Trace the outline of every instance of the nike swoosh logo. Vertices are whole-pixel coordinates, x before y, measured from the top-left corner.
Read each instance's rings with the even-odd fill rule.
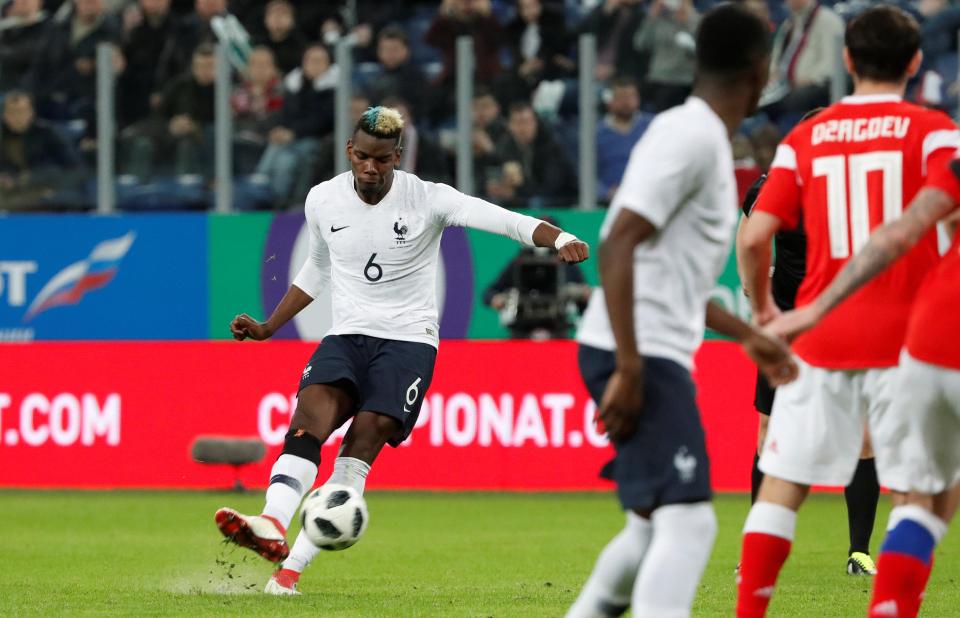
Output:
[[[330,230],[332,234],[333,233],[340,231],[350,226],[344,226],[337,228],[332,225],[331,226]]]

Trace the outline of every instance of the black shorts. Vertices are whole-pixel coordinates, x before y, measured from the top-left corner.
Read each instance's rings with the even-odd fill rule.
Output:
[[[776,390],[758,370],[756,384],[754,406],[759,413],[768,416],[771,414]]]
[[[705,437],[696,403],[695,387],[688,370],[675,362],[663,358],[645,357],[644,402],[636,432],[624,442],[614,443],[616,457],[603,469],[602,476],[616,481],[621,505],[626,509],[650,510],[670,504],[694,503],[709,500],[712,495]],[[614,353],[581,345],[578,354],[581,374],[591,396],[598,403],[615,368]]]
[[[299,386],[300,390],[311,384],[348,384],[356,403],[355,412],[368,411],[390,416],[400,422],[403,430],[387,443],[396,447],[407,438],[415,425],[424,398],[432,379],[437,351],[434,347],[424,343],[389,340],[363,335],[328,335],[322,340],[304,370]]]

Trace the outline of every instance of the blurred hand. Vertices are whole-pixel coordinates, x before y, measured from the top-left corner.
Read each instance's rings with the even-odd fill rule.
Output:
[[[75,68],[78,73],[83,76],[89,76],[94,72],[95,66],[94,60],[90,58],[78,58],[75,62]]]
[[[793,381],[797,377],[799,369],[786,342],[769,332],[757,330],[750,337],[743,342],[743,348],[774,387]]]
[[[815,309],[815,305],[811,304],[795,310],[789,311],[775,318],[767,324],[766,330],[775,336],[790,342],[799,335],[813,327],[820,321],[821,317]]]
[[[753,317],[753,323],[759,326],[764,326],[779,316],[782,313],[770,296],[766,301],[755,313]]]
[[[321,27],[321,33],[325,35],[328,33],[338,33],[341,31],[341,27],[339,23],[335,19],[329,18],[324,21]]]
[[[635,432],[644,401],[644,366],[641,358],[636,366],[627,368],[619,366],[612,375],[603,394],[598,412],[598,416],[611,439],[615,441],[622,441],[627,439]]]
[[[127,64],[126,58],[120,49],[115,47],[113,50],[112,63],[114,75],[120,75],[125,71]]]
[[[568,263],[579,263],[589,259],[589,247],[587,243],[579,240],[574,240],[562,246],[558,251],[561,261]]]
[[[493,152],[495,148],[492,140],[487,132],[481,129],[475,129],[473,132],[473,146],[474,152],[482,154],[488,154]]]
[[[182,114],[173,117],[169,123],[169,131],[173,136],[180,137],[193,133],[197,129],[196,125],[189,116]]]
[[[518,69],[518,72],[521,76],[526,77],[537,74],[542,70],[543,62],[538,58],[533,58],[522,63]]]
[[[272,129],[269,134],[269,139],[270,143],[278,145],[285,145],[290,143],[295,139],[295,134],[289,129],[285,127],[279,126]]]
[[[594,76],[597,81],[606,82],[614,73],[615,69],[612,65],[606,64],[597,64],[594,68]]]
[[[372,27],[368,24],[364,23],[356,26],[352,31],[357,45],[361,47],[366,47],[370,45],[373,35]]]
[[[274,333],[267,327],[265,323],[261,323],[254,320],[248,314],[238,314],[230,324],[230,331],[236,341],[242,341],[247,338],[258,341],[266,340],[271,337]]]
[[[498,311],[502,309],[506,306],[508,297],[507,293],[496,293],[491,299],[490,306],[494,309]]]
[[[510,187],[515,188],[523,185],[524,179],[522,167],[519,162],[513,161],[509,161],[503,164],[503,182]]]

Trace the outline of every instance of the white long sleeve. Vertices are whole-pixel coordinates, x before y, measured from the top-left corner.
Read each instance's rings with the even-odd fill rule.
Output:
[[[331,264],[329,249],[318,228],[317,217],[315,210],[308,199],[305,210],[307,225],[309,232],[309,256],[292,283],[313,298],[317,297],[323,289],[329,285]]]
[[[447,185],[436,184],[433,206],[444,226],[467,227],[497,234],[511,238],[528,246],[534,246],[533,233],[542,222],[538,219],[511,211],[481,199],[464,194]]]

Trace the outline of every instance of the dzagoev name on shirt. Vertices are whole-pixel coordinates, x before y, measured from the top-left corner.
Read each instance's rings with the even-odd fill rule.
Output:
[[[814,125],[812,133],[812,145],[816,145],[826,142],[861,142],[881,138],[893,138],[902,139],[907,135],[911,118],[901,116],[880,116],[879,117],[848,119],[830,120]]]

